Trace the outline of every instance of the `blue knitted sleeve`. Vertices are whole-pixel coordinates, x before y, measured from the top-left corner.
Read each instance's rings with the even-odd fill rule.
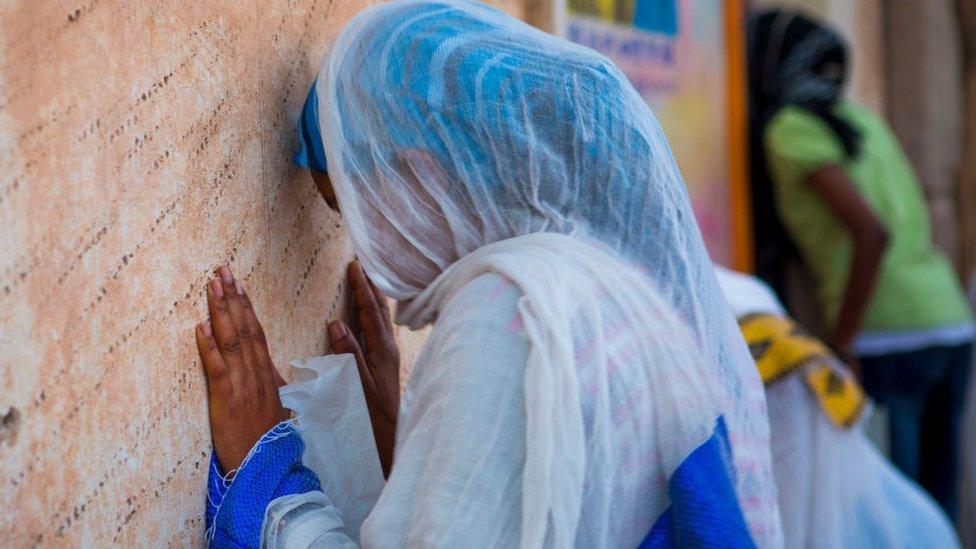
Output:
[[[290,420],[277,425],[266,433],[251,450],[238,469],[225,475],[221,472],[214,453],[212,453],[208,485],[206,516],[206,538],[211,547],[258,547],[266,508],[271,501],[279,497],[321,490],[319,480],[313,472],[302,464],[304,442]]]

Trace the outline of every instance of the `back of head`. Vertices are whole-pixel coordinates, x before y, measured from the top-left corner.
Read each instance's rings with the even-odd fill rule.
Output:
[[[848,48],[842,37],[831,28],[799,12],[781,9],[774,9],[758,13],[750,19],[748,31],[748,54],[750,93],[754,108],[760,116],[787,104],[832,104],[840,98],[848,71]]]
[[[398,299],[409,299],[430,284],[448,265],[484,245],[529,233],[552,232],[596,240],[643,270],[661,291],[662,297],[692,329],[706,355],[727,368],[734,362],[750,363],[718,288],[684,186],[666,140],[650,109],[611,61],[596,52],[539,31],[499,11],[474,2],[400,0],[358,14],[340,34],[318,81],[320,116],[330,174],[360,261],[383,292]]]

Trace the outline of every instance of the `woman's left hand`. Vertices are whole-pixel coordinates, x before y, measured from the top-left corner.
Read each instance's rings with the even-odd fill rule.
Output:
[[[275,368],[270,355],[264,333],[252,306],[239,281],[235,280],[227,265],[218,268],[219,276],[207,282],[207,296],[210,321],[199,324],[196,329],[196,340],[207,378],[210,424],[214,448],[218,462],[226,474],[238,468],[250,450],[265,433],[277,424],[289,418],[289,414],[283,407],[277,389],[286,384]]]
[[[350,353],[355,356],[384,476],[388,476],[392,463],[400,395],[399,371],[400,367],[400,356],[386,299],[367,277],[357,260],[349,264],[347,271],[348,282],[357,306],[359,323],[364,343],[362,347],[344,323],[337,321],[330,323],[328,329],[330,343],[335,353]]]

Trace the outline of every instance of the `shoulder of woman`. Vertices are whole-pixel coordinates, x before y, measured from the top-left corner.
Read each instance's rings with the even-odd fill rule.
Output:
[[[840,163],[846,158],[842,144],[826,122],[818,116],[801,107],[789,105],[782,108],[765,127],[763,138],[767,159],[773,167],[780,166],[802,166],[804,171],[828,163]]]
[[[437,331],[439,327],[473,324],[482,327],[505,327],[517,314],[517,305],[522,293],[513,282],[503,275],[491,271],[480,275],[468,282],[452,296],[440,312],[434,330]]]
[[[474,278],[456,293],[440,311],[427,342],[431,364],[454,363],[453,368],[465,369],[468,364],[497,360],[510,361],[528,352],[527,341],[518,309],[518,303],[521,293],[510,280],[500,274],[488,273]]]
[[[421,394],[438,401],[448,401],[457,403],[459,399],[469,401],[465,406],[476,406],[476,402],[492,399],[521,387],[525,362],[528,358],[529,346],[518,310],[519,290],[509,279],[490,272],[473,279],[454,295],[440,312],[426,343],[422,358],[411,372],[405,397],[408,403],[417,400]]]
[[[799,139],[813,139],[823,136],[831,136],[830,128],[825,121],[806,109],[793,105],[788,105],[783,107],[776,113],[765,127],[763,139],[768,147],[784,142],[790,142]]]

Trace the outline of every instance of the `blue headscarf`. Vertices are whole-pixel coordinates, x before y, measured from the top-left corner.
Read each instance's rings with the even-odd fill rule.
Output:
[[[327,162],[319,125],[318,108],[318,100],[316,90],[317,79],[312,85],[304,104],[302,112],[297,124],[299,149],[293,157],[293,162],[299,166],[327,173]]]

